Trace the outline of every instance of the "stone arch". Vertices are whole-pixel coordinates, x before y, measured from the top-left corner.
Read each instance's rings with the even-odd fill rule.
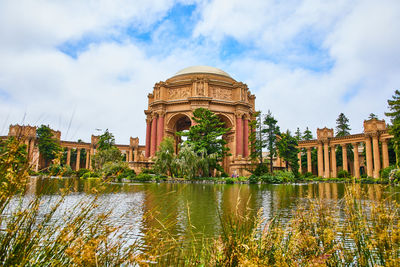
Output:
[[[193,123],[188,113],[179,113],[171,116],[168,120],[167,124],[167,128],[169,132],[169,136],[173,138],[175,142],[175,152],[178,152],[178,147],[181,140],[180,136],[176,136],[176,132],[186,130],[188,130]]]

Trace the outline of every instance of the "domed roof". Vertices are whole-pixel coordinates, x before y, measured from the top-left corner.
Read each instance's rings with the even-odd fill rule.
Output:
[[[232,78],[229,74],[220,69],[214,67],[208,66],[192,66],[183,69],[177,72],[173,77],[186,74],[204,73],[207,74],[215,74],[224,76],[230,78]]]

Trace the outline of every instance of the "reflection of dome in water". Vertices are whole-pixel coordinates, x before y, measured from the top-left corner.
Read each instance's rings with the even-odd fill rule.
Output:
[[[220,69],[214,67],[206,66],[192,66],[183,69],[177,72],[173,77],[178,76],[180,75],[201,73],[206,74],[214,74],[224,76],[230,78],[232,77],[227,73]]]

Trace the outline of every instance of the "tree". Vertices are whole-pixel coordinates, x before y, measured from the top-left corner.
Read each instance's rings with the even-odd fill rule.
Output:
[[[388,101],[389,112],[385,112],[385,115],[389,117],[391,120],[391,124],[389,127],[389,133],[393,135],[393,144],[396,156],[396,165],[398,169],[399,167],[400,149],[400,92],[399,90],[395,90],[395,94]]]
[[[168,172],[173,177],[175,173],[174,168],[176,164],[176,157],[174,151],[174,141],[171,137],[167,137],[162,140],[162,141],[159,146],[159,149],[156,154],[156,159],[154,164],[154,168],[157,173],[160,174],[168,175]]]
[[[225,146],[227,142],[223,139],[223,135],[229,132],[231,128],[225,128],[225,123],[221,121],[219,117],[211,111],[207,109],[203,108],[199,108],[194,110],[192,119],[196,124],[190,127],[188,132],[177,132],[178,135],[187,137],[186,143],[193,147],[194,151],[200,156],[201,153],[205,153],[205,156],[216,155],[215,163],[210,165],[209,174],[211,174],[212,169],[216,168],[222,170],[221,166],[217,164],[226,156],[228,156],[229,148]]]
[[[374,119],[378,119],[378,116],[376,114],[372,113],[371,112],[368,118],[369,120]]]
[[[350,134],[350,130],[351,130],[348,123],[349,121],[347,117],[342,113],[340,113],[336,121],[337,126],[336,127],[336,136],[339,137],[345,136]]]
[[[312,140],[313,138],[312,132],[310,131],[308,127],[306,127],[306,129],[303,134],[303,140]]]
[[[339,137],[350,135],[350,130],[349,121],[347,117],[342,113],[340,113],[336,121],[336,136]],[[336,149],[336,156],[337,164],[343,166],[343,161],[342,146],[338,145]],[[351,159],[353,158],[353,146],[351,145],[347,145],[347,157]]]
[[[269,171],[265,164],[263,154],[263,149],[267,147],[266,136],[266,128],[263,122],[263,114],[259,111],[253,114],[254,119],[250,123],[250,130],[249,140],[251,153],[250,154],[251,159],[257,166],[255,170],[251,172],[258,176],[262,175],[264,173]]]
[[[292,136],[289,130],[288,130],[284,133],[280,134],[280,137],[278,143],[277,141],[277,146],[280,157],[282,157],[286,162],[286,169],[290,168],[297,176],[299,167],[298,156],[299,151],[298,147],[298,143],[295,137]]]
[[[297,127],[297,129],[295,133],[295,137],[297,141],[301,141],[302,139],[302,135],[299,127]]]
[[[115,145],[115,140],[113,134],[108,131],[108,128],[99,138],[99,140],[97,144],[97,149],[96,153],[93,158],[92,163],[95,169],[101,169],[105,163],[110,162],[117,162],[122,161],[122,155],[120,151]]]
[[[273,117],[271,112],[268,109],[268,112],[263,122],[265,126],[264,133],[265,131],[266,136],[267,150],[268,148],[269,156],[270,171],[272,174],[273,168],[273,157],[277,155],[276,136],[279,135],[280,131],[279,126],[277,126],[277,120]]]
[[[62,150],[60,145],[58,141],[55,139],[52,131],[48,125],[41,125],[36,131],[38,146],[40,154],[42,155],[45,162],[45,167],[49,166],[50,161],[54,160],[59,154]]]

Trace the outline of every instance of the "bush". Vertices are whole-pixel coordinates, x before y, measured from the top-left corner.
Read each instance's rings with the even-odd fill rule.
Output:
[[[152,169],[143,168],[141,171],[141,173],[150,174],[155,174],[155,171]]]
[[[306,172],[304,175],[305,178],[311,178],[315,177],[313,173],[311,172]]]
[[[260,182],[273,184],[279,183],[283,183],[284,182],[275,175],[270,173],[266,173],[268,174],[265,174],[259,177],[259,179],[262,181]]]
[[[248,178],[250,179],[248,179],[250,184],[255,184],[259,182],[259,177],[253,174]]]
[[[76,170],[76,173],[78,177],[82,177],[85,173],[90,172],[90,170],[83,168],[81,170],[80,168],[77,172]]]
[[[49,166],[49,175],[54,176],[70,177],[71,176],[75,173],[70,166],[63,166],[59,164],[53,164]]]
[[[144,181],[149,181],[153,180],[153,176],[150,174],[141,172],[141,173],[136,176],[135,180]]]
[[[389,179],[390,174],[392,170],[393,170],[397,167],[393,166],[390,166],[386,168],[380,170],[380,177],[383,179]]]
[[[400,169],[394,169],[390,172],[389,176],[389,180],[392,182],[397,183],[400,181]]]
[[[344,170],[340,170],[337,175],[338,178],[350,178],[350,173],[348,171]]]
[[[274,173],[277,179],[279,179],[282,183],[293,182],[295,179],[295,174],[291,171],[275,171]]]
[[[265,164],[261,164],[257,165],[256,169],[250,172],[256,176],[261,176],[267,173],[268,173],[269,170],[267,165]]]
[[[225,183],[228,184],[234,184],[237,180],[234,178],[228,177],[225,179]]]
[[[84,173],[81,177],[82,179],[93,178],[99,178],[100,176],[100,174],[96,172],[89,171],[89,172]]]
[[[104,175],[105,178],[112,176],[118,177],[116,176],[122,175],[121,177],[123,178],[129,176],[135,175],[135,172],[129,168],[129,165],[125,162],[108,162],[103,165],[102,171]]]

